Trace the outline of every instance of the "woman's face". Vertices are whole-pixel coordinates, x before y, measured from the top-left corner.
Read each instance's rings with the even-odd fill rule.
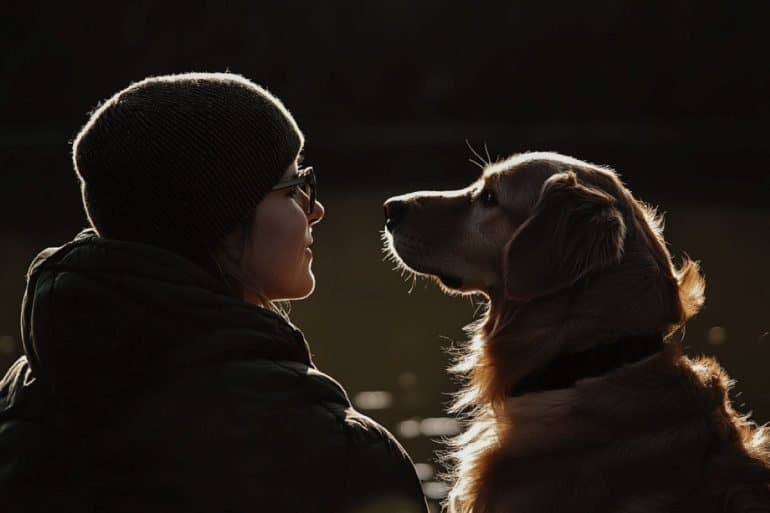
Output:
[[[257,289],[269,300],[301,299],[311,294],[314,290],[315,280],[311,267],[313,256],[310,247],[312,243],[312,226],[322,219],[325,211],[323,206],[316,201],[311,214],[306,214],[308,198],[299,187],[291,187],[270,192],[257,206],[254,222],[238,263],[241,277],[251,286]],[[247,287],[244,291],[244,300],[251,303],[260,304],[259,298]],[[285,180],[297,176],[298,169],[295,161],[286,171],[281,180]]]

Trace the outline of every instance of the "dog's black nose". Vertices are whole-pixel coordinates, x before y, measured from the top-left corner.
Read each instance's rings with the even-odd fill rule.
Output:
[[[384,203],[384,209],[386,220],[386,229],[391,230],[397,226],[402,221],[406,207],[406,203],[403,201],[395,199],[391,199]]]

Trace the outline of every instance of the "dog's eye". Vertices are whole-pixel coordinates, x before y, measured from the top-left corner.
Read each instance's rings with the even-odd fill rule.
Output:
[[[495,193],[490,189],[484,189],[480,195],[480,200],[483,206],[488,208],[493,207],[497,205],[497,199]]]

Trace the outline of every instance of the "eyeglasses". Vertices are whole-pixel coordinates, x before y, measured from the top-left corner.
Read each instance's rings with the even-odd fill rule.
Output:
[[[299,187],[302,192],[308,199],[305,211],[308,215],[312,214],[315,206],[317,186],[316,177],[312,167],[307,167],[298,171],[297,177],[279,182],[272,188],[272,191],[280,190],[292,187]]]

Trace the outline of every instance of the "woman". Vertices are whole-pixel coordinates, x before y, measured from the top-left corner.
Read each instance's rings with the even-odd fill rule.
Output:
[[[276,306],[276,301],[303,298],[313,293],[312,227],[324,217],[324,207],[315,200],[315,176],[311,168],[298,168],[303,137],[291,115],[273,95],[238,75],[227,74],[186,74],[145,79],[119,92],[98,108],[73,142],[73,160],[90,226],[64,247],[45,249],[31,264],[23,305],[22,328],[25,353],[8,372],[0,387],[0,495],[4,505],[16,500],[19,510],[44,509],[90,511],[423,511],[427,508],[412,463],[400,445],[383,427],[352,409],[342,386],[313,366],[305,339]]]

